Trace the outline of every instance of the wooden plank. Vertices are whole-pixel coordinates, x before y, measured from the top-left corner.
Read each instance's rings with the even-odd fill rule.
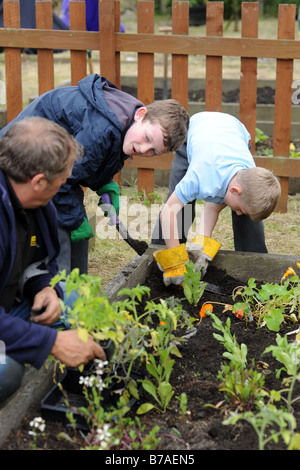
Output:
[[[205,111],[222,111],[222,56],[213,56],[207,55],[206,60],[206,75],[205,98]],[[207,4],[206,19],[206,32],[207,36],[223,36],[223,20],[224,4],[220,2],[214,3],[210,2]]]
[[[240,95],[240,112],[239,117],[241,122],[245,125],[251,136],[250,144],[251,146],[251,153],[255,154],[255,141],[256,119],[257,86],[257,58],[249,58],[241,57],[241,64]],[[242,3],[242,37],[255,38],[259,35],[258,34],[259,2],[253,3]]]
[[[105,77],[113,83],[116,83],[115,53],[115,23],[114,2],[110,0],[100,0],[99,3],[99,33],[100,67],[100,71],[101,75]],[[92,50],[92,48],[87,48],[87,50],[90,49]]]
[[[115,85],[119,88],[121,88],[121,67],[120,52],[115,51]],[[114,12],[115,18],[115,33],[119,32],[120,30],[121,15],[120,10],[120,1],[115,1],[115,8]]]
[[[137,90],[138,99],[142,101],[146,106],[154,101],[154,53],[138,53],[138,67]],[[152,34],[154,33],[154,1],[139,1],[137,6],[138,30],[139,33]]]
[[[17,48],[5,48],[5,66],[6,88],[7,123],[11,121],[21,112],[23,107],[22,102],[22,79],[21,56],[21,51]],[[3,1],[3,16],[4,26],[8,28],[20,28],[20,22],[19,1]]]
[[[49,50],[42,49],[38,49],[37,52],[38,74],[38,85],[39,95],[40,95],[50,90],[54,89],[54,64],[53,51]],[[53,27],[52,5],[52,1],[42,1],[36,0],[36,25],[37,29],[52,29]]]
[[[85,51],[71,50],[70,54],[71,68],[71,85],[76,86],[79,81],[86,76],[87,72],[87,52]],[[70,31],[79,30],[86,31],[86,8],[85,1],[70,1],[69,4],[70,26]]]
[[[180,102],[184,106],[187,111],[188,107],[188,55],[183,54],[181,55],[172,55],[172,98]],[[189,6],[187,1],[172,1],[172,33],[179,35],[188,35],[189,31]]]
[[[154,101],[154,54],[150,53],[138,53],[138,68],[137,91],[137,96],[146,106]],[[154,1],[139,1],[137,5],[138,33],[150,34],[154,33]],[[154,192],[154,169],[148,169],[138,168],[138,192],[146,192],[146,194]]]
[[[221,37],[208,37],[155,34],[114,33],[115,52],[133,52],[201,55],[242,57],[259,58],[300,59],[300,42],[295,40],[272,39],[233,38]],[[67,50],[99,50],[99,32],[94,32],[51,30],[39,30],[8,28],[10,29],[0,28],[0,47],[59,49],[63,48]]]
[[[289,59],[277,59],[277,65],[276,76],[275,99],[273,142],[273,153],[274,157],[281,155],[288,157],[289,153],[291,130],[292,94],[293,70],[293,60]],[[294,25],[295,21],[296,5],[285,5],[281,4],[278,8],[278,39],[294,39],[295,35]],[[287,178],[282,178],[280,182],[281,184],[281,197],[276,208],[276,212],[287,212],[288,192],[288,182]]]
[[[300,177],[300,159],[291,159],[287,157],[276,157],[254,156],[255,163],[258,166],[269,169],[278,177]],[[149,158],[134,156],[131,161],[125,160],[125,167],[132,168],[157,169],[170,170],[174,156],[174,153],[169,153],[163,155]]]

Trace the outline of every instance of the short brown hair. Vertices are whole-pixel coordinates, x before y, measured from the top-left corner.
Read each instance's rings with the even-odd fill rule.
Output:
[[[80,146],[77,142],[64,128],[52,121],[41,117],[30,117],[13,122],[0,140],[0,168],[11,178],[18,183],[23,183],[31,179],[38,173],[43,173],[48,181],[51,182],[58,176],[62,174],[68,169],[70,158],[79,159],[82,154],[82,150]]]
[[[249,215],[253,221],[259,221],[267,218],[273,212],[275,208],[281,193],[281,187],[278,180],[271,171],[261,167],[254,168],[241,170],[237,173],[237,181],[240,185],[242,189],[241,196],[241,201],[248,211]]]
[[[147,112],[143,119],[152,123],[159,122],[163,130],[164,138],[164,144],[167,149],[172,152],[177,150],[182,145],[186,138],[189,124],[189,115],[183,106],[178,101],[171,99],[156,101],[147,106]]]

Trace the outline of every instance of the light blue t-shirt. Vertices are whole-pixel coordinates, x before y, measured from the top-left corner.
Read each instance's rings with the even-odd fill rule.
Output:
[[[176,185],[175,192],[180,201],[185,204],[194,200],[198,199],[218,204],[223,203],[229,182],[239,170],[255,167],[255,163],[248,146],[251,136],[243,124],[233,116],[225,113],[217,112],[202,112],[191,116],[187,139],[187,157],[189,166],[186,174],[180,182]]]

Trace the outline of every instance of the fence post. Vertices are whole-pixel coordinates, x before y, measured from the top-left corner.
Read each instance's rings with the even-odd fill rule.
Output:
[[[206,56],[206,74],[205,97],[205,111],[222,111],[222,56],[218,57]],[[224,2],[207,2],[206,19],[206,32],[207,36],[223,36],[223,22]]]
[[[256,114],[257,94],[257,58],[249,58],[241,57],[241,64],[240,95],[240,119],[250,133],[251,137],[250,143],[251,145],[251,154],[255,153]],[[258,38],[259,3],[242,3],[242,37],[253,38]]]
[[[292,90],[293,74],[293,59],[277,59],[275,95],[274,129],[273,132],[273,153],[274,157],[279,156],[289,157],[289,151],[291,131]],[[296,5],[282,4],[278,6],[278,39],[295,39],[295,27]],[[280,178],[281,188],[281,196],[275,211],[284,213],[287,212],[288,192],[289,177]]]
[[[7,114],[7,124],[11,121],[21,112],[23,107],[22,102],[22,80],[21,57],[21,52],[20,48],[5,48],[5,61],[6,83],[6,92]],[[19,1],[3,1],[3,12],[4,28],[20,28],[20,18]]]
[[[115,53],[116,55],[115,46],[115,2],[112,0],[99,0],[99,40],[100,62],[100,74],[109,80],[114,84],[116,83],[116,70]]]
[[[71,85],[76,86],[79,81],[86,76],[87,70],[87,62],[86,51],[82,51],[70,50],[71,72]],[[70,25],[70,30],[79,30],[86,31],[86,10],[85,1],[70,1],[69,5]]]
[[[188,107],[188,55],[172,54],[172,98],[180,102],[184,106],[187,111]],[[189,4],[185,1],[174,1],[172,4],[172,34],[183,35],[188,35],[189,31]]]
[[[154,54],[142,53],[138,53],[138,82],[137,86],[138,94],[138,98],[146,105],[154,101]],[[138,21],[138,33],[154,34],[154,0],[149,1],[138,1],[137,7]],[[148,194],[154,191],[154,169],[150,169],[138,168],[138,191],[141,192],[145,191]]]
[[[38,72],[38,76],[39,94],[40,95],[54,88],[54,65],[53,50],[49,50],[37,49]],[[53,29],[52,1],[47,1],[36,1],[36,29]]]

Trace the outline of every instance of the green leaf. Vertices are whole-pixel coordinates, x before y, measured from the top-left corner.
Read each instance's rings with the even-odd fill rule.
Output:
[[[139,408],[138,407],[137,414],[142,414],[146,413],[156,407],[152,404],[148,403],[146,403],[142,404]]]

